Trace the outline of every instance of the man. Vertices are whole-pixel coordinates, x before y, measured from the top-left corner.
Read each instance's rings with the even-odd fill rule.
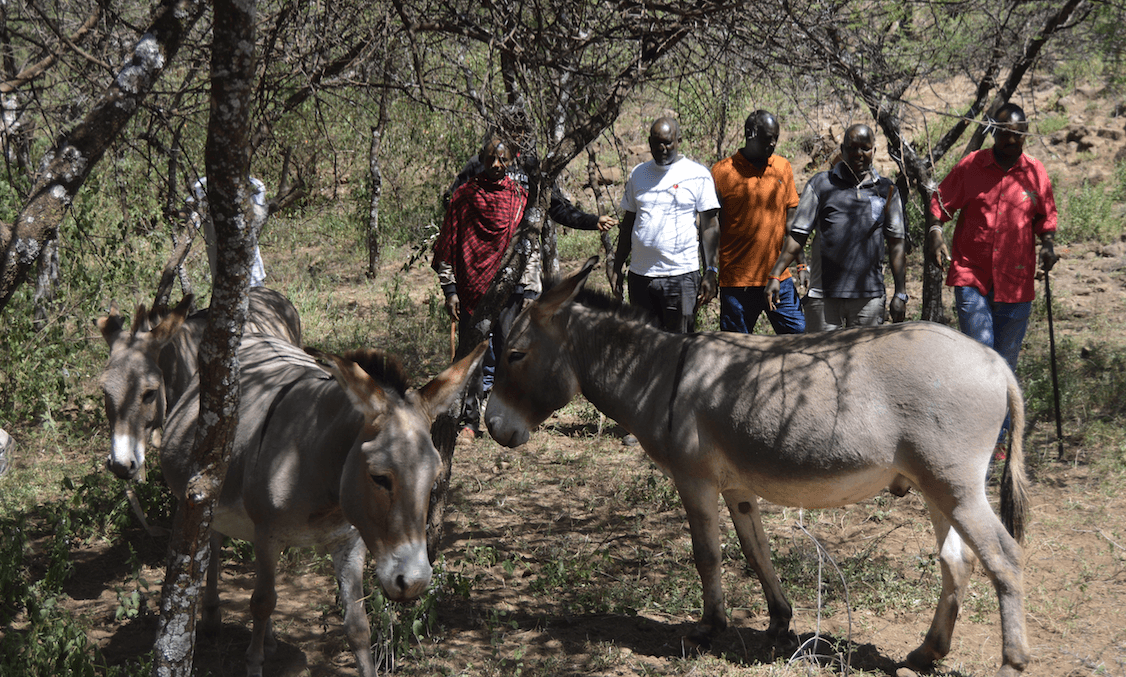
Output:
[[[618,219],[612,215],[600,215],[587,213],[576,207],[564,195],[557,182],[552,184],[549,203],[548,216],[554,222],[566,228],[585,230],[609,231],[612,227],[618,225]],[[480,173],[484,168],[477,154],[469,158],[443,199],[446,204],[454,191],[470,178]],[[528,186],[528,174],[521,161],[523,154],[519,154],[508,170],[508,175],[527,190]]]
[[[522,218],[528,192],[506,174],[514,156],[507,143],[497,137],[491,137],[485,144],[479,154],[485,169],[460,186],[451,197],[440,233],[434,247],[433,269],[437,272],[444,295],[446,312],[459,324],[464,337],[473,312],[494,278],[502,262],[506,250]],[[491,336],[482,377],[471,386],[476,396],[467,397],[462,416],[462,438],[472,440],[479,434],[480,400],[491,386],[495,357]]]
[[[724,331],[751,333],[764,310],[776,334],[804,333],[805,325],[797,290],[788,268],[781,274],[779,301],[774,309],[768,309],[763,292],[772,266],[780,253],[799,199],[790,162],[774,153],[780,130],[776,117],[764,110],[756,110],[745,120],[745,144],[738,152],[714,165],[712,173],[721,206],[719,218],[720,235],[719,250],[720,328]],[[804,276],[803,287],[809,284],[803,256],[799,251],[799,276]]]
[[[218,265],[216,235],[207,198],[207,177],[201,177],[192,186],[190,196],[186,199],[189,209],[189,218],[194,227],[203,229],[211,277],[213,283],[216,278]],[[251,198],[255,213],[247,217],[265,221],[268,215],[265,183],[255,177],[248,177],[253,191]],[[256,242],[250,270],[248,287],[263,286],[266,276],[260,250]]]
[[[883,323],[886,293],[882,262],[886,245],[895,290],[889,313],[895,322],[903,322],[908,298],[905,289],[905,229],[901,202],[894,193],[894,183],[880,176],[872,166],[875,146],[874,133],[866,124],[854,124],[846,130],[842,144],[842,160],[830,170],[815,175],[804,188],[786,244],[771,272],[765,291],[767,306],[773,309],[777,303],[782,274],[799,253],[810,235],[815,231],[820,242],[820,265],[826,330],[863,325],[877,325]]]
[[[652,160],[637,165],[629,174],[621,204],[624,214],[610,280],[616,297],[623,298],[622,267],[632,254],[628,279],[630,303],[645,308],[657,318],[660,326],[668,331],[684,333],[694,331],[696,306],[708,303],[717,292],[718,204],[713,180],[707,168],[680,155],[677,149],[681,138],[678,124],[673,118],[661,117],[651,125],[649,142]],[[702,279],[699,271],[701,250],[706,271]]]
[[[1036,268],[1036,237],[1040,240],[1039,264],[1042,271],[1049,272],[1059,258],[1054,251],[1054,234],[1057,228],[1057,213],[1051,182],[1041,162],[1022,153],[1029,125],[1024,112],[1017,104],[1006,104],[996,111],[993,129],[994,146],[967,155],[949,173],[932,196],[928,212],[928,249],[933,263],[943,269],[950,263],[945,285],[953,287],[960,330],[1003,355],[1015,374],[1018,356],[1031,312]],[[952,238],[952,253],[947,249],[941,225],[961,210]]]
[[[561,226],[575,229],[607,231],[618,224],[617,218],[612,215],[589,214],[574,206],[563,194],[556,181],[552,184],[548,213],[548,217]],[[534,139],[529,125],[524,121],[516,128],[516,135],[522,140],[523,152],[519,147],[513,148],[513,161],[508,164],[506,174],[527,192],[529,180],[526,164],[538,164],[534,147]],[[529,254],[524,272],[514,290],[514,294],[526,301],[536,298],[542,291],[542,268],[541,251],[538,245],[528,243]],[[469,179],[481,173],[485,168],[478,154],[471,156],[455,179],[450,189],[442,197],[447,209],[452,194]],[[522,113],[518,116],[509,111],[510,119],[524,120]],[[514,320],[520,308],[516,307],[510,319]]]

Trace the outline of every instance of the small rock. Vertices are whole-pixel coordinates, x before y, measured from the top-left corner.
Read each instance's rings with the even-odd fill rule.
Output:
[[[918,677],[917,673],[909,668],[905,667],[901,667],[896,670],[895,675],[897,677]]]

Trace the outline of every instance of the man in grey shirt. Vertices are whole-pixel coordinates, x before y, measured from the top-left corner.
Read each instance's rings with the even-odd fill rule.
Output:
[[[871,127],[857,123],[846,130],[841,150],[843,159],[830,170],[815,175],[804,188],[789,235],[764,291],[771,309],[780,285],[779,278],[801,250],[809,236],[816,230],[820,246],[821,289],[824,298],[825,330],[858,325],[877,325],[883,322],[886,293],[883,276],[883,257],[886,249],[895,289],[889,308],[892,321],[902,322],[906,315],[904,224],[902,206],[889,179],[880,176],[872,166],[875,144]]]

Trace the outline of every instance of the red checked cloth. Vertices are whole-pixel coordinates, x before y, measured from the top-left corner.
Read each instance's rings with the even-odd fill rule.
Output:
[[[526,202],[527,192],[507,175],[498,182],[491,182],[479,175],[459,187],[452,195],[439,236],[435,244],[432,267],[437,271],[439,262],[453,266],[462,313],[471,314],[499,269],[502,258],[522,218]]]

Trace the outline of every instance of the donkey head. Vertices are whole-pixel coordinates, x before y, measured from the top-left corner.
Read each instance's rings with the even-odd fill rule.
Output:
[[[487,344],[482,343],[473,353],[451,366],[420,390],[406,389],[376,375],[375,363],[385,372],[389,358],[375,351],[349,354],[348,359],[311,350],[338,380],[364,422],[345,463],[340,482],[340,503],[345,516],[359,531],[376,564],[376,574],[385,593],[393,600],[409,600],[421,594],[430,582],[431,567],[427,552],[426,526],[431,492],[443,464],[430,436],[432,421],[458,400],[470,375],[477,369]],[[398,372],[397,362],[390,368]]]
[[[599,258],[594,257],[586,262],[581,270],[546,292],[518,316],[507,338],[502,352],[498,357],[494,384],[485,415],[485,421],[491,436],[505,446],[514,447],[526,443],[532,430],[555,411],[568,403],[579,391],[579,385],[566,351],[567,337],[562,323],[555,321],[577,296]]]
[[[193,298],[189,295],[151,330],[143,329],[149,318],[143,305],[138,305],[130,332],[123,331],[124,319],[113,304],[108,315],[95,321],[110,349],[110,357],[99,379],[104,396],[106,414],[113,440],[106,466],[121,479],[144,479],[145,443],[153,429],[163,422],[165,403],[162,372],[158,364],[160,352],[181,328]]]

